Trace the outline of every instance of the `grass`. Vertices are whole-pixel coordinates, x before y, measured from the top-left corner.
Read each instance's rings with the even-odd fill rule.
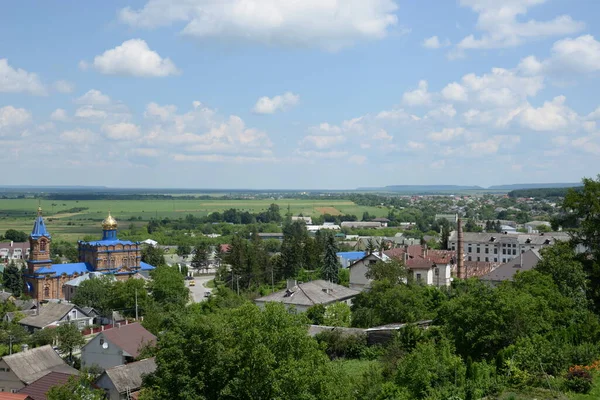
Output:
[[[320,210],[337,211],[341,214],[354,214],[360,219],[365,211],[379,217],[387,216],[387,208],[360,206],[348,200],[306,200],[302,199],[266,200],[166,200],[52,200],[42,201],[42,206],[48,229],[54,238],[71,241],[82,239],[86,235],[100,235],[100,222],[106,217],[108,210],[121,223],[121,227],[126,227],[130,224],[143,225],[152,218],[167,218],[176,219],[191,214],[197,216],[205,216],[213,212],[220,212],[231,208],[256,213],[267,210],[271,203],[279,204],[282,215],[286,213],[288,206],[294,215],[316,216],[321,214]],[[0,199],[0,233],[12,229],[28,232],[32,227],[38,204],[37,199]],[[83,208],[83,210],[73,212],[73,209]]]
[[[353,381],[359,379],[371,366],[375,366],[379,364],[379,362],[375,360],[369,360],[352,359],[348,360],[339,360],[335,361],[341,368]]]

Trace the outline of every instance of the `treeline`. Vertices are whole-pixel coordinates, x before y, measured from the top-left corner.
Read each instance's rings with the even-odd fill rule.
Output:
[[[551,188],[529,189],[524,189],[514,190],[508,193],[509,198],[525,198],[548,199],[553,199],[564,198],[570,190],[580,191],[584,188],[581,187],[575,187],[571,188]]]

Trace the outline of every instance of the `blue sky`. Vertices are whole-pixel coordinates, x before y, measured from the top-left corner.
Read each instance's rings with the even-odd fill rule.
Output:
[[[538,182],[573,182],[600,172],[600,32],[594,17],[600,14],[600,3],[593,0],[318,0],[151,0],[90,2],[50,1],[4,1],[0,15],[0,142],[4,184],[97,185],[124,187],[267,188],[303,188],[338,189],[396,184],[492,184]]]

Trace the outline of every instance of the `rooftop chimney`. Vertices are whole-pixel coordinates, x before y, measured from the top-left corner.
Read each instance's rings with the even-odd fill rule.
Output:
[[[24,352],[28,351],[28,345],[26,344],[22,344],[21,347],[22,352]]]
[[[457,231],[458,241],[457,245],[458,249],[457,258],[457,276],[460,280],[465,278],[464,255],[464,240],[463,236],[462,221],[459,217],[457,223],[458,224]]]
[[[293,279],[289,279],[288,278],[286,287],[289,291],[290,290],[294,289],[297,285],[297,281]]]

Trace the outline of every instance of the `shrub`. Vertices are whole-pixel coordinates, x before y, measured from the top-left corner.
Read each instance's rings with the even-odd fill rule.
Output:
[[[574,366],[569,369],[566,378],[565,385],[567,389],[572,391],[576,393],[587,393],[592,389],[593,379],[591,373],[583,367],[579,366]]]
[[[367,354],[367,339],[365,334],[345,334],[339,330],[334,330],[330,331],[322,332],[316,335],[315,338],[319,343],[325,343],[325,351],[331,359],[340,358],[360,358],[363,354]]]

